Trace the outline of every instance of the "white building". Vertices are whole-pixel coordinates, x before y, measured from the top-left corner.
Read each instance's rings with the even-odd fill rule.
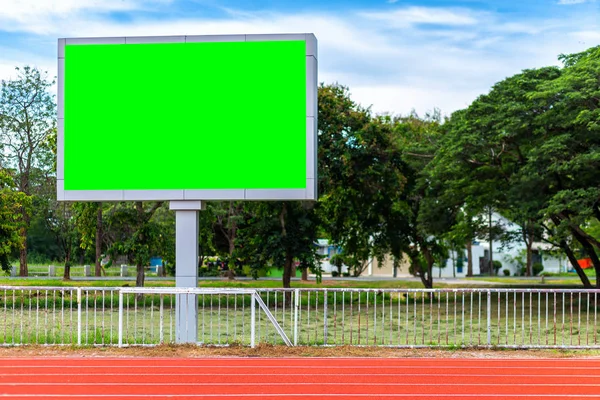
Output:
[[[504,243],[500,241],[492,241],[493,260],[501,262],[502,266],[498,272],[498,276],[507,276],[506,270],[510,276],[519,275],[521,267],[518,259],[524,266],[526,254],[526,244],[521,240],[515,240],[510,243]],[[565,272],[571,269],[566,256],[555,256],[550,253],[551,245],[537,241],[533,245],[533,263],[542,263],[544,272]],[[451,253],[443,268],[433,267],[433,277],[465,277],[467,273],[467,249]],[[393,264],[391,257],[387,257],[381,265],[377,260],[371,260],[362,276],[398,277],[398,278],[410,276],[408,269],[409,265],[408,260],[403,260],[394,275]],[[473,270],[473,275],[489,275],[489,241],[481,238],[473,242],[472,248]],[[324,274],[328,274],[338,269],[330,264],[330,258],[339,253],[343,250],[338,246],[331,245],[326,239],[320,239],[317,244],[319,248],[318,253],[325,257],[321,262],[321,268]],[[520,227],[499,214],[495,213],[492,216],[493,223],[502,225],[504,230],[515,233],[520,232]],[[344,265],[341,272],[347,272],[348,268]]]
[[[317,253],[323,257],[321,261],[321,269],[324,274],[329,274],[333,271],[337,272],[338,268],[330,263],[331,258],[337,254],[341,253],[341,247],[330,244],[327,239],[318,239],[316,244],[318,248]],[[348,267],[343,264],[341,273],[348,273]]]
[[[516,240],[508,244],[497,241],[492,242],[493,261],[501,261],[502,266],[498,272],[499,277],[506,275],[505,270],[512,276],[519,274],[520,266],[516,259],[520,258],[525,263],[526,244],[521,240]],[[557,257],[549,253],[552,246],[543,242],[534,242],[533,247],[533,263],[542,263],[544,270],[542,271],[556,273],[569,270],[567,256]],[[473,275],[489,275],[489,240],[481,239],[473,242],[472,250],[473,266]],[[466,277],[467,269],[466,249],[460,254],[453,253],[442,269],[434,267],[433,272],[433,277],[450,277],[454,276],[453,268],[456,268],[456,277]],[[520,228],[518,225],[495,213],[491,218],[495,224],[501,224],[506,231],[519,232]],[[456,260],[453,265],[452,255]]]

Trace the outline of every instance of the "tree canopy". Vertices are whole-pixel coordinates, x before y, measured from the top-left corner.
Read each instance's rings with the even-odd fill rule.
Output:
[[[425,287],[433,287],[433,266],[443,267],[450,255],[467,250],[468,276],[473,274],[471,246],[478,237],[492,242],[521,240],[526,250],[525,272],[533,275],[533,243],[544,242],[554,250],[564,253],[586,287],[594,286],[577,261],[589,256],[596,272],[595,286],[600,288],[600,186],[596,178],[600,163],[600,46],[575,54],[559,55],[562,65],[528,69],[499,81],[467,107],[444,118],[438,109],[427,115],[379,115],[353,101],[349,88],[338,84],[321,84],[318,90],[318,201],[309,203],[297,201],[251,202],[211,202],[200,216],[199,270],[233,278],[240,273],[257,277],[268,267],[283,268],[283,285],[289,288],[294,268],[314,272],[320,280],[320,258],[317,253],[317,239],[327,239],[343,250],[332,262],[347,265],[354,276],[362,274],[373,259],[408,260],[411,272],[420,278]],[[0,97],[0,263],[5,271],[17,257],[21,262],[20,274],[27,275],[27,252],[49,260],[95,262],[97,275],[101,273],[100,259],[124,257],[137,268],[137,285],[144,283],[144,270],[152,256],[160,256],[174,269],[174,213],[162,202],[82,203],[66,204],[55,201],[56,160],[56,126],[54,97],[48,92],[53,83],[35,68],[26,67],[18,70],[16,79],[2,82]],[[519,226],[518,232],[507,231],[491,215],[498,214]],[[493,250],[490,246],[489,267],[493,274]],[[216,262],[221,263],[217,271],[209,271]]]

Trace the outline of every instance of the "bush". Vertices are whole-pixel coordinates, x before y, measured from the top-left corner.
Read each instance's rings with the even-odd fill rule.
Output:
[[[534,276],[539,275],[543,270],[544,269],[542,263],[534,263],[532,266],[532,271]]]
[[[500,261],[496,260],[494,260],[493,263],[495,274],[496,276],[498,273],[498,272],[502,267],[502,263]]]
[[[339,276],[339,272],[335,270],[332,270],[331,272],[331,276],[333,277],[337,277]]]
[[[203,267],[199,269],[198,277],[218,277],[220,276],[220,272],[218,269],[214,269]]]
[[[510,276],[510,270],[508,269],[504,269],[503,272],[504,276]]]

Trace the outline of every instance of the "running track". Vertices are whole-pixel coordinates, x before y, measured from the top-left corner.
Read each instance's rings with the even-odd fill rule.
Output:
[[[51,399],[85,399],[92,400],[125,399],[129,400],[156,399],[266,400],[337,399],[353,400],[384,399],[510,399],[600,399],[600,359],[394,359],[372,358],[223,358],[201,359],[146,358],[0,358],[0,396],[14,400]]]

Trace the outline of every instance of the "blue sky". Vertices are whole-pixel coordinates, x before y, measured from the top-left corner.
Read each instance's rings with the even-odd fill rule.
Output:
[[[377,112],[405,114],[414,109],[421,114],[436,107],[446,114],[466,106],[494,83],[523,69],[557,64],[557,54],[577,52],[600,43],[600,0],[418,0],[307,0],[301,1],[243,0],[0,0],[0,79],[12,78],[15,65],[31,64],[47,70],[52,77],[56,74],[56,38],[63,37],[164,35],[183,34],[274,33],[314,32],[319,40],[319,78],[325,83],[338,82],[348,86],[355,100]]]

